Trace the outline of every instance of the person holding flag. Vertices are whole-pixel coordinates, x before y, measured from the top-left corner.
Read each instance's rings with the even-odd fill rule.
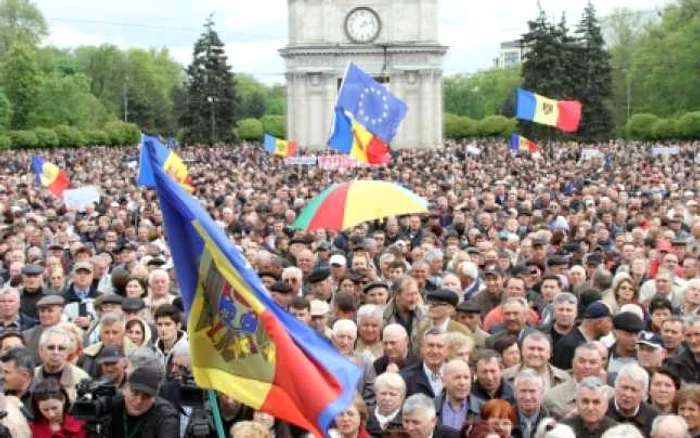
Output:
[[[36,176],[37,182],[42,186],[46,188],[57,197],[62,197],[65,190],[69,188],[70,182],[64,170],[60,169],[57,165],[45,161],[40,157],[33,155],[31,161],[32,170]]]
[[[153,142],[146,142],[144,147],[152,170],[167,237],[178,276],[184,306],[189,317],[187,322],[192,372],[198,386],[219,391],[246,405],[308,430],[316,437],[324,436],[333,419],[349,405],[360,377],[360,369],[338,353],[335,349],[303,323],[275,304],[251,266],[209,215],[160,165],[157,147]]]

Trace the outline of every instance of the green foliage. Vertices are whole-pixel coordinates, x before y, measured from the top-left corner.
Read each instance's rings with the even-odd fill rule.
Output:
[[[40,82],[40,76],[34,51],[31,47],[24,45],[13,45],[5,58],[0,69],[0,84],[11,104],[12,110],[11,127],[16,129],[27,127],[29,114],[36,101],[37,92]]]
[[[453,114],[447,113],[444,118],[444,127],[445,137],[451,139],[460,139],[477,136],[479,133],[478,123],[474,120],[468,117],[462,116],[458,116]]]
[[[657,116],[652,114],[644,113],[642,114],[636,114],[631,117],[626,126],[626,133],[629,138],[643,140],[649,140],[653,139],[653,126],[660,120]]]
[[[682,138],[691,139],[700,139],[700,111],[695,111],[684,114],[679,120],[677,128],[679,134]]]
[[[13,131],[9,131],[9,135],[13,148],[33,148],[38,146],[38,139],[36,133],[32,131],[24,130],[17,130]]]
[[[185,138],[187,142],[206,142],[212,144],[222,140],[230,140],[238,116],[239,104],[235,88],[234,76],[228,63],[223,44],[214,28],[214,24],[210,16],[205,25],[205,31],[195,43],[192,63],[187,67],[186,96],[185,102],[187,110],[182,113],[180,122],[185,131]]]
[[[9,129],[11,120],[12,110],[10,102],[0,88],[0,133],[5,132]]]
[[[43,16],[35,4],[27,0],[0,0],[0,58],[13,47],[18,44],[34,47],[39,44],[42,38],[48,35],[48,26]]]
[[[110,139],[107,133],[103,130],[92,129],[90,130],[86,130],[82,133],[85,139],[85,146],[102,146],[110,144]]]
[[[43,148],[53,148],[59,146],[59,139],[57,135],[53,130],[46,128],[34,128],[33,131],[37,138],[37,146]]]
[[[53,72],[41,78],[37,93],[36,103],[32,108],[29,116],[28,125],[33,127],[42,126],[54,126],[62,124],[74,126],[85,129],[101,127],[110,117],[109,113],[99,100],[90,93],[90,80],[84,74],[67,75],[57,72]]]
[[[85,146],[86,142],[85,138],[82,132],[78,129],[74,127],[65,125],[60,125],[53,128],[58,138],[60,147],[80,147]]]
[[[126,123],[119,121],[113,121],[106,124],[103,129],[107,135],[111,146],[132,145],[138,143],[140,135],[140,129],[134,124]]]
[[[447,113],[479,119],[489,115],[499,114],[512,116],[512,104],[509,109],[508,102],[514,94],[521,81],[519,68],[511,69],[495,69],[483,71],[472,74],[461,74],[445,77],[443,84],[445,107]]]
[[[503,116],[489,116],[478,122],[479,133],[483,136],[489,137],[494,136],[503,136],[508,134],[509,125],[509,119]]]
[[[677,121],[673,119],[658,119],[652,127],[652,135],[654,139],[659,140],[669,140],[678,138],[678,132]]]
[[[248,118],[239,121],[237,125],[237,132],[238,138],[242,140],[259,141],[262,139],[264,133],[263,128],[262,122],[256,119]]]
[[[11,141],[9,137],[5,135],[0,134],[0,150],[2,150],[9,149],[11,145]]]
[[[286,129],[285,120],[284,116],[272,115],[266,115],[262,117],[260,119],[264,131],[278,138],[286,138]]]

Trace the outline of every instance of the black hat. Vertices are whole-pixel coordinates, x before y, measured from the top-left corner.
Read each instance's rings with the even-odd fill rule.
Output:
[[[126,312],[137,312],[142,310],[146,307],[145,303],[143,299],[139,297],[128,297],[123,299],[122,304],[122,310]]]
[[[258,273],[258,277],[262,279],[263,277],[267,277],[271,278],[275,281],[279,281],[280,279],[279,275],[271,271],[261,271]]]
[[[643,321],[636,315],[632,313],[628,312],[623,312],[618,314],[613,317],[613,326],[616,330],[620,330],[630,332],[640,332],[644,330],[645,326]]]
[[[49,245],[47,249],[50,250],[63,250],[64,248],[64,246],[57,243],[53,243]]]
[[[314,284],[322,281],[327,279],[330,275],[330,270],[326,268],[316,268],[308,275],[307,279],[309,283]]]
[[[644,344],[654,348],[663,349],[665,348],[665,343],[662,337],[657,334],[653,332],[648,331],[644,331],[640,333],[639,338],[635,344]]]
[[[586,307],[584,312],[583,319],[596,319],[611,316],[610,308],[601,301],[594,301]]]
[[[44,272],[44,267],[34,264],[26,264],[22,269],[22,274],[25,275],[40,275]]]
[[[375,288],[384,288],[388,290],[389,288],[388,284],[385,281],[381,280],[377,280],[367,283],[363,288],[363,293],[367,293],[371,290]]]
[[[114,363],[125,357],[123,349],[119,346],[110,345],[102,348],[102,350],[98,356],[97,360],[97,364],[110,363]]]
[[[548,266],[567,266],[569,263],[569,257],[562,255],[556,255],[556,254],[549,257],[548,256],[547,262]]]
[[[147,263],[145,264],[148,266],[162,266],[166,264],[166,261],[162,258],[158,257],[154,257],[150,259],[149,259]]]
[[[41,307],[54,306],[65,306],[65,301],[63,297],[59,295],[51,294],[53,295],[47,295],[41,298],[36,304],[37,308]]]
[[[488,276],[486,275],[491,275],[499,277],[503,276],[503,273],[501,269],[495,266],[491,265],[484,270],[484,277]]]
[[[463,301],[458,304],[456,308],[456,312],[471,313],[481,313],[481,309],[479,305],[475,301],[471,300],[466,300],[468,301]]]
[[[331,245],[330,243],[326,241],[323,241],[316,246],[316,251],[327,251],[331,250]]]
[[[452,307],[456,307],[459,301],[459,298],[456,292],[448,289],[439,289],[439,290],[428,292],[426,296],[426,300],[429,304],[433,302],[443,303],[451,305]]]
[[[566,253],[572,253],[580,251],[580,244],[577,242],[568,242],[562,245],[562,251]]]
[[[657,295],[652,298],[649,302],[648,307],[649,313],[652,314],[659,309],[668,309],[672,314],[674,311],[673,304],[669,299],[663,296]]]
[[[140,366],[131,373],[128,378],[128,383],[133,390],[139,391],[147,394],[154,397],[158,392],[161,380],[161,375],[158,369],[148,366]]]
[[[297,236],[299,237],[294,237],[290,239],[289,243],[290,247],[292,244],[298,243],[303,245],[307,245],[310,243],[307,237],[305,236]]]
[[[546,243],[545,239],[539,238],[533,238],[531,242],[532,247],[541,246],[545,246],[546,244]]]
[[[292,287],[285,282],[281,281],[275,281],[270,288],[270,291],[273,292],[279,293],[286,294],[293,292],[293,291]]]
[[[136,251],[137,249],[136,245],[130,242],[127,242],[120,245],[116,248],[115,252],[120,253],[126,250]]]
[[[591,265],[598,266],[602,264],[603,260],[601,255],[597,253],[590,253],[586,258],[585,263],[589,265]]]
[[[108,295],[104,295],[102,300],[102,304],[115,304],[122,305],[125,298],[120,295],[116,294],[106,294]]]
[[[476,247],[470,247],[466,249],[467,253],[470,254],[480,255],[481,253],[481,251]]]
[[[510,275],[513,277],[517,277],[525,273],[529,273],[529,268],[526,266],[522,264],[517,264],[519,265],[513,265],[510,269]]]

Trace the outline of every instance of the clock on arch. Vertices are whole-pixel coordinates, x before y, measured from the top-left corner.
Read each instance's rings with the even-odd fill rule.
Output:
[[[355,43],[364,44],[373,42],[378,36],[381,30],[381,21],[379,15],[372,9],[364,6],[355,8],[348,13],[345,20],[345,31],[349,39]]]

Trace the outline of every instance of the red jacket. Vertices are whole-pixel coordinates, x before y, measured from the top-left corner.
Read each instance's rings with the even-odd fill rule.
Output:
[[[48,422],[43,418],[39,421],[34,421],[29,423],[33,438],[87,438],[87,433],[83,428],[84,422],[70,415],[66,414],[60,431],[52,431]]]

